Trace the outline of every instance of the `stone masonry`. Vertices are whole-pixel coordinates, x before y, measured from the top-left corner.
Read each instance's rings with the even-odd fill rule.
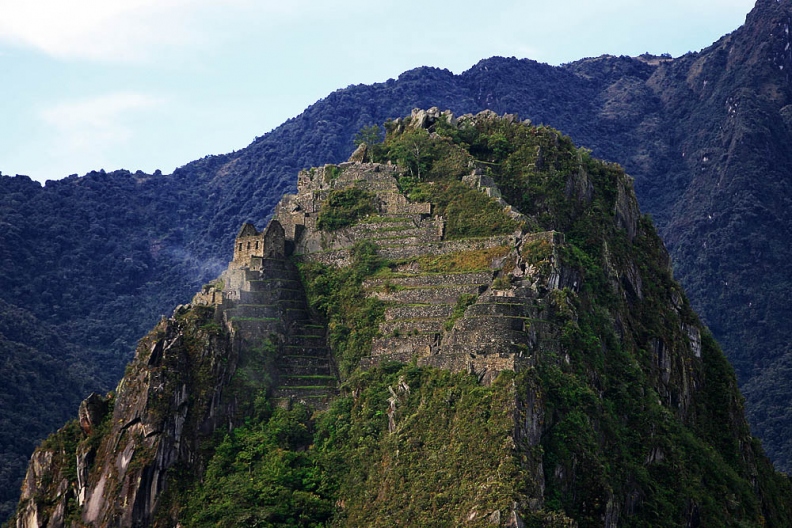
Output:
[[[430,273],[408,263],[387,279],[370,279],[363,285],[367,293],[386,304],[385,318],[372,345],[371,355],[361,361],[364,368],[389,359],[474,373],[487,383],[501,370],[518,370],[530,365],[541,348],[556,348],[555,331],[543,320],[547,291],[560,287],[559,274],[555,269],[554,247],[561,241],[558,233],[524,233],[463,240],[446,240],[444,218],[433,214],[431,203],[411,203],[397,186],[398,168],[389,164],[363,163],[360,154],[349,162],[299,172],[297,194],[284,196],[266,228],[260,233],[251,223],[242,226],[235,242],[233,260],[217,285],[206,287],[193,301],[220,306],[223,320],[241,346],[259,346],[267,340],[278,344],[274,396],[284,404],[297,399],[321,406],[336,390],[337,376],[326,340],[326,327],[311,314],[293,259],[339,266],[350,265],[350,248],[359,241],[374,241],[380,255],[387,260],[409,263],[419,257],[484,252],[495,255],[485,268],[467,272]],[[330,232],[316,228],[321,206],[332,191],[356,187],[374,195],[376,212],[353,225]],[[503,200],[496,184],[475,166],[463,181],[489,195],[516,221],[526,218]],[[541,241],[549,249],[542,263],[527,264],[521,252]],[[426,119],[450,118],[437,112]]]
[[[194,298],[193,302],[199,304],[214,304],[218,309],[218,317],[232,334],[234,345],[240,350],[269,346],[275,351],[272,396],[276,403],[285,406],[298,401],[309,404],[315,408],[323,408],[336,392],[338,379],[329,349],[326,344],[326,327],[311,316],[297,269],[285,254],[284,229],[277,220],[272,220],[260,234],[250,223],[243,226],[235,242],[234,259],[218,281],[208,286]]]

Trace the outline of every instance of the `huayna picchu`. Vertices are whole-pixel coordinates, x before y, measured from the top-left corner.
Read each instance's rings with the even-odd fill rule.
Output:
[[[787,478],[775,472],[747,428],[733,371],[672,277],[670,260],[649,219],[640,215],[630,179],[619,166],[598,161],[557,131],[490,112],[457,117],[433,108],[386,124],[385,140],[360,145],[348,162],[300,172],[297,195],[285,195],[262,232],[249,222],[239,230],[228,269],[140,341],[135,357],[114,394],[86,398],[76,419],[45,441],[32,456],[15,521],[17,527],[104,526],[792,526],[792,492]]]

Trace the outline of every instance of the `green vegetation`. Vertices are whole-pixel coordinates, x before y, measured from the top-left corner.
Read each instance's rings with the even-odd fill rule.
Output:
[[[337,524],[348,526],[395,526],[408,520],[414,526],[461,526],[474,509],[478,514],[473,526],[484,525],[484,517],[494,510],[503,510],[504,515],[510,506],[521,471],[509,448],[511,429],[511,376],[505,375],[491,387],[482,387],[469,375],[393,364],[356,375],[347,387],[358,396],[340,398],[317,422],[316,449],[322,454],[326,471],[337,484],[338,496],[344,498],[343,508],[338,513]]]
[[[458,299],[448,320],[444,323],[444,327],[447,331],[451,330],[458,319],[463,316],[466,309],[471,305],[475,303],[478,296],[473,294],[462,294]]]
[[[513,402],[511,375],[505,374],[491,387],[479,386],[471,375],[393,364],[355,374],[346,385],[348,395],[335,400],[328,411],[312,415],[302,405],[290,410],[277,409],[234,430],[218,445],[202,483],[191,494],[180,519],[186,527],[256,525],[274,527],[313,526],[393,526],[408,520],[414,526],[458,526],[470,520],[471,510],[476,512],[470,526],[487,526],[486,517],[496,510],[507,514],[524,475],[510,448]],[[389,401],[392,389],[397,396],[393,406]]]
[[[377,335],[379,322],[383,320],[384,304],[376,299],[367,297],[362,287],[363,281],[377,272],[384,264],[377,254],[377,248],[374,243],[367,241],[356,244],[351,251],[352,265],[346,268],[340,268],[314,263],[301,263],[299,266],[310,304],[328,322],[330,346],[335,356],[342,377],[348,377],[357,366],[360,359],[370,353],[372,339]]]
[[[516,230],[520,226],[517,222],[509,217],[496,202],[480,191],[458,181],[437,181],[413,184],[410,198],[416,201],[430,201],[433,205],[433,213],[443,216],[446,221],[446,229],[445,234],[447,239],[458,239],[510,233]]]
[[[376,156],[375,152],[381,148],[381,144],[383,140],[383,129],[377,124],[361,128],[355,136],[353,142],[355,146],[366,144],[367,152],[364,162],[368,161],[369,162]]]
[[[473,250],[454,252],[437,256],[427,255],[416,258],[413,262],[417,263],[421,270],[430,273],[445,273],[449,270],[456,272],[469,272],[489,270],[491,268],[493,260],[507,255],[512,249],[506,246],[495,246],[495,247],[478,250]]]
[[[382,129],[379,124],[372,124],[374,125],[362,127],[356,135],[353,142],[357,146],[365,142],[369,146],[377,145],[383,141]]]
[[[344,189],[330,191],[320,210],[317,222],[317,228],[332,231],[355,224],[360,218],[377,212],[374,204],[375,197],[372,193],[353,187]]]
[[[581,211],[586,204],[567,195],[566,190],[569,176],[579,172],[596,180],[611,177],[608,188],[594,187],[602,193],[613,187],[615,171],[592,159],[587,150],[576,148],[569,138],[548,127],[530,127],[498,118],[463,121],[456,127],[441,119],[434,124],[433,135],[422,129],[397,133],[392,130],[386,138],[379,161],[391,161],[404,166],[410,176],[401,179],[400,185],[412,200],[431,200],[447,218],[449,237],[482,236],[489,224],[491,234],[508,232],[516,227],[515,223],[502,212],[493,201],[461,183],[461,177],[470,173],[470,167],[477,166],[494,179],[507,202],[531,217],[538,228],[563,230],[568,226],[572,216]]]
[[[313,527],[324,526],[334,513],[334,502],[327,488],[326,477],[317,464],[315,452],[310,448],[313,442],[313,425],[310,411],[304,406],[298,405],[292,410],[276,409],[233,430],[217,447],[198,489],[187,497],[187,505],[180,516],[183,524],[190,527],[225,527],[248,526],[279,527]]]
[[[510,218],[499,204],[481,192],[461,182],[462,177],[470,173],[472,158],[463,145],[457,145],[445,136],[430,136],[426,130],[420,129],[397,134],[389,133],[382,147],[375,155],[375,161],[389,161],[397,163],[406,170],[407,174],[399,179],[399,186],[412,201],[427,201],[433,203],[433,212],[444,217],[446,224],[445,237],[451,239],[486,236],[513,232],[519,224]]]
[[[324,167],[324,177],[326,181],[331,181],[337,179],[342,172],[341,168],[336,165],[329,164]]]

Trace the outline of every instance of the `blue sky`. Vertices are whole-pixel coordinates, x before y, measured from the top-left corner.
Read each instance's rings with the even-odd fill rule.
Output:
[[[105,168],[168,172],[196,158],[240,149],[332,91],[352,84],[381,82],[420,65],[442,67],[459,74],[486,56],[503,55],[558,64],[600,54],[637,55],[645,52],[678,55],[702,49],[742,24],[754,0],[658,0],[453,1],[271,0],[0,0],[0,116],[0,170],[5,175],[24,174],[41,181]]]

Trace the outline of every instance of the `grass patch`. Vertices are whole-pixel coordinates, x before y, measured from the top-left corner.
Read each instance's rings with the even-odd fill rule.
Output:
[[[453,270],[458,273],[489,270],[494,260],[505,256],[510,252],[511,248],[505,245],[479,250],[462,251],[435,256],[429,255],[416,258],[412,260],[420,267],[421,271],[432,273],[442,273],[448,270]]]
[[[317,228],[332,231],[355,224],[361,218],[376,212],[375,201],[375,195],[359,188],[352,187],[344,189],[331,191],[322,205],[320,209],[317,221]]]
[[[454,308],[450,317],[444,324],[445,330],[450,331],[458,319],[463,316],[467,308],[476,302],[478,296],[473,294],[461,294]]]

